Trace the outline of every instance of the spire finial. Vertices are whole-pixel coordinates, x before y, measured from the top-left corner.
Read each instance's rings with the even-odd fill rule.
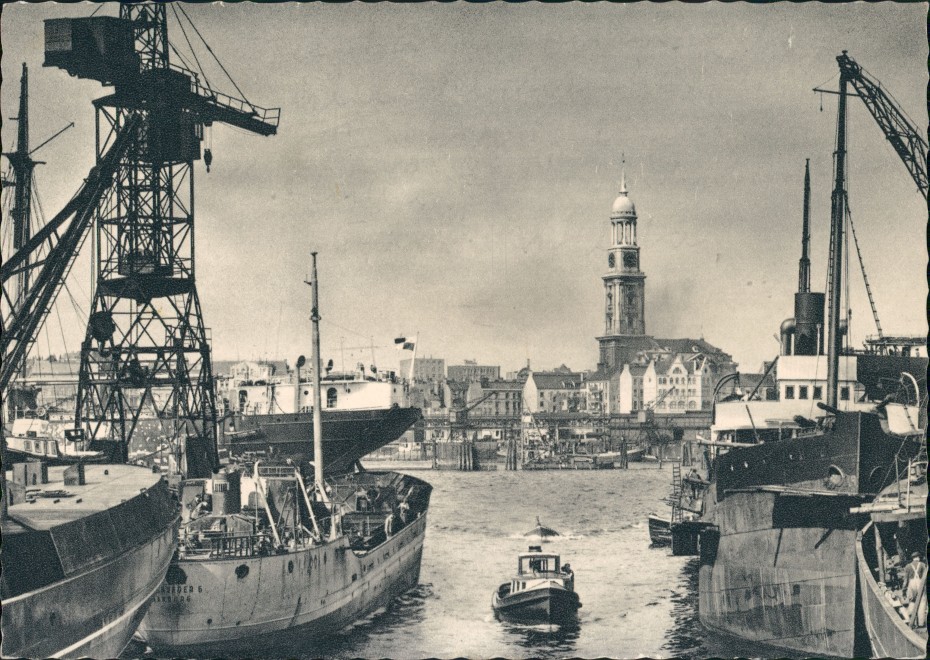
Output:
[[[621,155],[621,175],[620,194],[627,194],[628,191],[626,186],[625,177],[625,157],[623,153]]]

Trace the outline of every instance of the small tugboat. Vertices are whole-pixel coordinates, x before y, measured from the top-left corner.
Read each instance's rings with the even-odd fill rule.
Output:
[[[492,607],[496,615],[503,620],[520,623],[538,623],[561,624],[574,620],[581,605],[578,595],[574,590],[574,574],[569,564],[560,564],[560,555],[541,552],[541,546],[530,546],[528,552],[519,554],[517,574],[508,582],[501,584],[492,597]]]

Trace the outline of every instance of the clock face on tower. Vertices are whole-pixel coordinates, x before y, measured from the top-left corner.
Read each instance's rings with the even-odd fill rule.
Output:
[[[623,259],[625,268],[637,268],[637,255],[632,252],[625,253]]]
[[[615,257],[614,253],[610,253],[608,256],[608,264],[609,268],[613,268],[615,265]]]

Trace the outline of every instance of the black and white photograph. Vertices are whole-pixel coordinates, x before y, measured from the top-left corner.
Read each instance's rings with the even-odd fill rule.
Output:
[[[0,376],[0,658],[478,658],[927,658],[928,86],[927,2],[209,2],[15,2],[0,4],[0,126],[2,322]]]

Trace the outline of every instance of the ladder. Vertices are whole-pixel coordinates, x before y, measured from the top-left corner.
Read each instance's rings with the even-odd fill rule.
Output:
[[[681,470],[680,463],[674,463],[672,467],[672,488],[671,493],[667,501],[672,510],[671,515],[671,523],[681,522],[682,518],[682,512],[680,506],[680,500],[682,491]]]

